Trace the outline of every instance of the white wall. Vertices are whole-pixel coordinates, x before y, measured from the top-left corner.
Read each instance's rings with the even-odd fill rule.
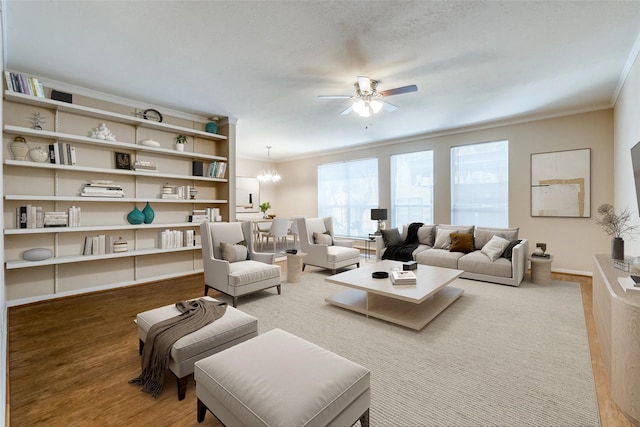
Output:
[[[276,164],[272,162],[250,160],[237,158],[236,161],[236,177],[250,177],[255,178],[263,170],[278,168]],[[258,204],[269,202],[272,207],[267,213],[280,215],[279,207],[276,201],[278,188],[281,183],[260,183],[260,194]],[[261,212],[255,213],[236,213],[236,220],[250,219],[262,216]]]
[[[272,204],[279,215],[292,216],[300,215],[317,216],[317,166],[323,163],[377,156],[379,160],[380,184],[380,207],[388,207],[390,198],[389,157],[393,154],[432,149],[434,153],[436,191],[435,223],[450,223],[449,154],[451,146],[505,139],[509,140],[510,173],[509,210],[510,226],[520,227],[520,237],[530,239],[532,243],[545,242],[548,250],[555,258],[553,265],[554,271],[584,274],[592,274],[592,254],[609,252],[609,237],[595,223],[596,209],[600,204],[613,201],[613,111],[609,109],[599,111],[476,130],[463,131],[437,136],[426,136],[408,141],[394,141],[342,152],[325,154],[307,158],[281,162],[276,165],[283,178],[272,197]],[[543,218],[530,216],[530,154],[535,153],[574,149],[591,148],[592,161],[591,178],[591,218]],[[245,166],[245,161],[238,158],[238,169]]]
[[[640,62],[636,57],[635,63],[629,73],[615,105],[614,114],[614,165],[615,205],[617,211],[628,207],[636,225],[640,225],[640,217],[639,213],[630,154],[630,148],[640,141]],[[625,256],[640,256],[640,235],[625,238]]]

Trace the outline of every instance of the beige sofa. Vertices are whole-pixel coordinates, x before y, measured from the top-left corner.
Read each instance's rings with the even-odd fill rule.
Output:
[[[498,228],[439,224],[437,225],[423,225],[417,230],[418,245],[411,254],[411,258],[419,264],[429,265],[464,270],[461,277],[471,279],[514,286],[519,286],[527,270],[528,246],[528,239],[518,239],[519,228]],[[394,232],[397,236],[396,240],[405,241],[409,228],[409,224],[402,226],[402,233],[398,230],[383,230],[383,236],[376,236],[376,258],[380,260],[387,249],[387,244],[394,244]],[[468,242],[467,247],[462,251],[458,251],[463,245],[459,244],[462,239]],[[455,240],[453,249],[451,241],[452,233]]]

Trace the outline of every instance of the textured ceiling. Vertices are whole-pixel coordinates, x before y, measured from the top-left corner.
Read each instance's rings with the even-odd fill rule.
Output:
[[[5,62],[7,68],[204,116],[225,115],[237,118],[237,154],[242,157],[266,160],[266,145],[272,145],[271,158],[276,160],[385,140],[503,120],[536,117],[610,106],[624,69],[640,32],[640,1],[231,1],[5,1]],[[348,100],[319,100],[316,95],[353,94],[353,83],[359,74],[380,80],[380,91],[416,83],[419,92],[385,98],[399,108],[394,113],[382,112],[370,119],[338,114],[349,105]]]

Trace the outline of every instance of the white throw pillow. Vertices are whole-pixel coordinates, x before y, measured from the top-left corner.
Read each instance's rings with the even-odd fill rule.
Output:
[[[460,232],[457,230],[451,229],[445,228],[447,229],[436,227],[436,235],[435,242],[432,248],[439,249],[444,249],[449,250],[451,243],[450,234]]]
[[[435,225],[424,225],[419,228],[417,233],[418,237],[419,243],[424,245],[433,246],[434,244],[434,235]]]
[[[231,263],[239,261],[243,261],[247,259],[248,254],[248,250],[246,246],[239,244],[232,244],[225,242],[220,243],[223,259]]]
[[[481,252],[486,255],[490,258],[492,262],[500,258],[502,254],[507,247],[509,245],[510,241],[498,236],[494,236],[482,247]]]

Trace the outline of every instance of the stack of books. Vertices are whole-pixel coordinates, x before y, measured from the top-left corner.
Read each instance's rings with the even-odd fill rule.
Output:
[[[211,220],[207,209],[194,209],[191,215],[189,215],[189,222],[196,223],[201,223],[206,222]]]
[[[403,270],[399,271],[392,271],[390,275],[391,282],[395,285],[416,285],[417,281],[416,276],[413,271],[406,271]]]
[[[55,211],[51,212],[44,212],[44,228],[53,227],[68,227],[68,216],[69,218],[68,212],[58,212]]]
[[[206,176],[216,178],[224,178],[226,171],[227,166],[226,162],[220,161],[215,161],[210,163],[207,169]]]
[[[84,197],[124,197],[124,192],[121,185],[113,183],[113,181],[101,180],[94,180],[89,183],[85,184],[80,195]]]
[[[77,160],[75,147],[71,146],[69,143],[57,142],[49,145],[49,157],[50,163],[54,164],[69,165],[76,165]]]
[[[158,170],[158,165],[151,162],[138,160],[136,160],[133,166],[134,170],[152,171],[155,172]]]

